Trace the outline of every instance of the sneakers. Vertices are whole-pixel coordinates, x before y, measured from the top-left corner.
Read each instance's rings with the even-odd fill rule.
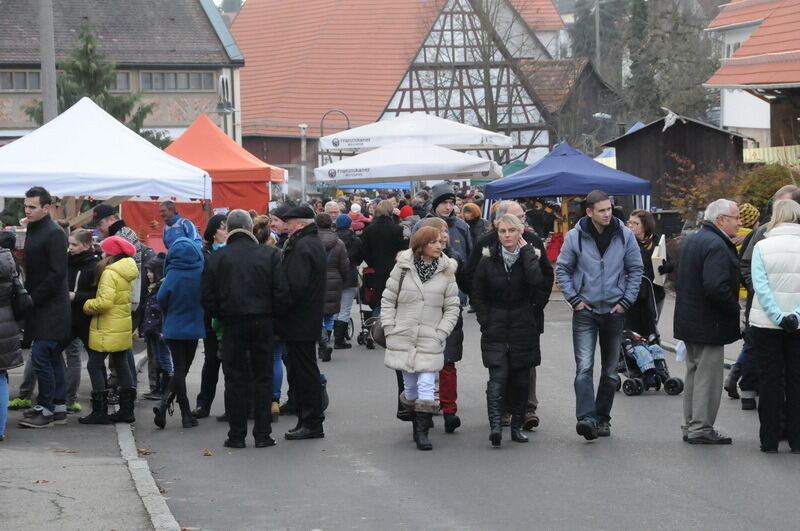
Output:
[[[82,411],[82,407],[78,402],[74,402],[72,403],[67,405],[66,407],[67,413],[72,413],[70,414],[79,413]]]
[[[23,417],[18,423],[20,427],[27,428],[33,428],[35,429],[53,427],[54,415],[45,415],[42,406],[37,406],[27,415],[23,415]],[[66,420],[66,413],[64,413],[64,420]]]
[[[22,398],[18,397],[8,402],[8,410],[23,410],[28,409],[33,407],[31,399],[27,398]]]
[[[722,434],[715,430],[710,431],[712,432],[707,432],[695,437],[689,436],[687,442],[690,444],[719,445],[727,445],[732,444],[732,439],[729,437]]]
[[[590,419],[582,419],[577,422],[576,427],[577,434],[583,436],[587,440],[593,440],[598,438],[598,433],[597,428],[594,422]]]
[[[609,422],[599,422],[597,425],[597,437],[608,437],[611,435],[610,424]]]

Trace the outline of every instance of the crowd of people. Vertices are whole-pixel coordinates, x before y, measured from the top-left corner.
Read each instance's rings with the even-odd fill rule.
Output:
[[[459,194],[447,181],[415,194],[390,193],[375,201],[356,194],[311,203],[283,204],[264,214],[239,210],[210,217],[202,234],[169,200],[160,205],[166,254],[145,247],[109,204],[95,206],[91,219],[101,238],[97,246],[88,230],[61,227],[49,216],[53,199],[42,187],[32,187],[25,196],[27,230],[22,268],[0,238],[0,396],[0,439],[4,434],[6,409],[25,409],[18,425],[37,429],[66,423],[68,412],[80,412],[81,347],[87,348],[92,411],[78,420],[83,424],[134,423],[136,398],[155,400],[153,423],[165,429],[176,401],[185,430],[209,416],[222,368],[225,409],[219,420],[228,422],[227,448],[245,448],[250,418],[255,447],[273,446],[272,425],[279,415],[296,414],[297,424],[283,435],[288,440],[323,438],[327,383],[316,362],[329,362],[337,349],[351,348],[348,328],[364,265],[372,270],[371,287],[377,294],[369,320],[385,339],[385,365],[397,375],[397,418],[411,423],[413,440],[419,450],[432,450],[433,416],[441,412],[446,433],[459,429],[457,365],[464,351],[463,312],[474,312],[480,327],[482,361],[487,370],[486,401],[490,445],[501,447],[505,425],[513,442],[527,443],[526,432],[539,426],[536,367],[541,363],[540,339],[554,281],[572,309],[572,338],[575,360],[576,432],[587,440],[611,436],[611,409],[620,381],[618,367],[625,331],[634,331],[658,345],[658,322],[667,293],[654,276],[676,273],[675,336],[686,348],[683,440],[690,444],[731,444],[714,426],[723,386],[732,397],[741,389],[743,410],[758,393],[761,451],[773,453],[785,434],[793,453],[800,453],[800,203],[800,192],[791,185],[778,190],[765,217],[752,206],[721,199],[708,204],[700,230],[684,239],[679,262],[651,260],[658,238],[652,213],[637,209],[622,221],[607,194],[598,190],[585,197],[585,214],[567,234],[555,265],[549,261],[544,241],[552,227],[544,208],[527,208],[515,201],[499,201],[485,214],[481,193]],[[137,330],[147,346],[149,391],[140,395],[132,349]],[[192,410],[185,381],[201,339],[204,351],[200,390]],[[18,396],[8,404],[8,370],[23,364],[22,345],[32,349]],[[744,332],[744,348],[728,379],[723,383],[723,346],[737,341]],[[596,392],[593,374],[595,349],[600,344],[601,372]],[[663,355],[642,368],[645,379],[654,378]],[[288,385],[285,403],[280,402],[284,368]]]

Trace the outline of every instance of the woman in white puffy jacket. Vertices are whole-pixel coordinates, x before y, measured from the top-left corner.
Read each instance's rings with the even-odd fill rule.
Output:
[[[797,324],[800,319],[800,205],[792,200],[782,200],[775,203],[773,217],[767,227],[766,238],[755,245],[751,262],[753,284],[755,295],[750,315],[751,333],[758,361],[760,397],[758,408],[759,414],[761,451],[768,453],[777,453],[782,432],[780,422],[786,398],[788,405],[786,412],[786,428],[792,453],[800,453],[800,331]]]
[[[443,368],[445,341],[455,326],[459,313],[458,289],[455,277],[457,262],[443,254],[443,244],[440,239],[440,231],[433,227],[423,227],[413,236],[410,249],[398,253],[395,265],[386,284],[381,303],[381,320],[386,338],[385,366],[402,371],[405,388],[399,399],[412,413],[414,440],[419,450],[431,450],[432,446],[428,438],[428,431],[432,424],[432,415],[437,412],[439,405],[435,398],[435,381],[437,372]]]

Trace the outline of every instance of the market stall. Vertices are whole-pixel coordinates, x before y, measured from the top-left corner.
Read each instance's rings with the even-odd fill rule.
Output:
[[[213,197],[208,210],[196,202],[185,202],[178,205],[180,214],[190,219],[201,228],[206,224],[207,212],[222,211],[238,208],[248,210],[253,209],[260,213],[265,211],[270,200],[269,186],[271,182],[286,182],[286,170],[267,164],[248,152],[227,135],[205,114],[201,114],[184,133],[163,151],[171,155],[207,171],[211,176]],[[129,226],[151,233],[160,233],[163,224],[158,214],[158,202],[146,197],[128,201],[123,204],[124,217]]]

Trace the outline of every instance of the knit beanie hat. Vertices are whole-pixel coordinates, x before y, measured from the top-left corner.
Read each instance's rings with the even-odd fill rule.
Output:
[[[435,211],[436,207],[442,202],[449,199],[455,201],[456,198],[453,186],[445,182],[437,184],[433,187],[432,192],[433,197],[431,210]]]
[[[125,255],[130,257],[136,255],[136,249],[133,244],[122,238],[117,236],[111,236],[104,239],[100,244],[101,248],[108,256]]]
[[[739,206],[739,215],[741,223],[744,228],[752,228],[756,223],[760,217],[760,212],[756,207],[749,203],[745,203]]]
[[[350,207],[350,211],[353,213],[360,213],[362,209],[361,210],[361,205],[357,203],[353,203]]]
[[[340,214],[336,219],[336,229],[345,229],[350,228],[352,221],[350,217],[346,214]]]
[[[408,205],[404,206],[400,209],[400,219],[404,219],[407,217],[414,215],[414,212],[412,207]]]

